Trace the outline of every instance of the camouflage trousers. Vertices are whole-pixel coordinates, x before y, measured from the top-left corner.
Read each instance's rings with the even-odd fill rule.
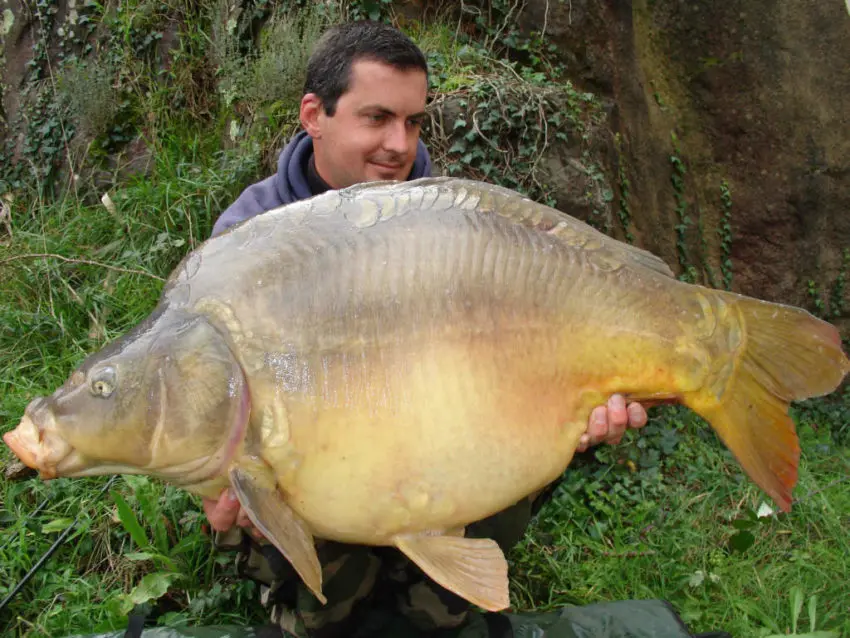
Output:
[[[399,551],[391,547],[364,547],[317,540],[316,548],[323,571],[323,591],[328,601],[324,605],[305,587],[286,559],[268,541],[258,541],[237,528],[227,533],[217,535],[215,542],[218,548],[237,550],[237,567],[240,575],[258,581],[261,591],[261,603],[268,609],[273,623],[278,624],[288,633],[301,638],[365,637],[375,635],[456,635],[466,624],[480,624],[484,632],[476,635],[495,636],[502,634],[497,630],[491,631],[488,625],[501,622],[496,614],[478,614],[467,601],[436,584]],[[533,515],[553,489],[552,487],[484,520],[466,527],[466,537],[486,537],[495,540],[506,553],[521,539]],[[397,632],[390,630],[397,625]]]

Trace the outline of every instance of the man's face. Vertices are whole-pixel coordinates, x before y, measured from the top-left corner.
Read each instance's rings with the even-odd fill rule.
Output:
[[[317,172],[332,188],[343,188],[360,182],[382,180],[403,180],[407,178],[414,162],[427,98],[427,82],[425,73],[419,69],[402,71],[383,63],[369,60],[359,60],[353,64],[348,91],[339,98],[334,116],[329,117],[315,97],[306,96],[302,102],[302,122],[314,141],[314,149]]]

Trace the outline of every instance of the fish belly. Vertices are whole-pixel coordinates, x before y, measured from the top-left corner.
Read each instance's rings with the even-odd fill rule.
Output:
[[[496,349],[486,342],[461,344],[442,343],[415,353],[375,355],[381,364],[373,365],[369,358],[329,364],[328,386],[341,389],[323,401],[290,399],[287,406],[292,444],[278,466],[294,470],[281,472],[278,478],[291,506],[306,520],[317,536],[347,542],[382,545],[398,534],[430,530],[443,531],[465,526],[507,507],[557,478],[568,464],[587,423],[579,419],[581,393],[569,392],[570,381],[550,366],[538,365],[543,359],[529,350],[545,348],[546,338],[523,349],[526,358],[517,357],[518,348]]]

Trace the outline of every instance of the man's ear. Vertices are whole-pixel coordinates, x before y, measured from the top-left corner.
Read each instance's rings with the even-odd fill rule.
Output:
[[[300,121],[302,126],[311,138],[318,139],[321,137],[321,118],[325,113],[320,99],[315,93],[307,93],[302,98],[300,108]]]

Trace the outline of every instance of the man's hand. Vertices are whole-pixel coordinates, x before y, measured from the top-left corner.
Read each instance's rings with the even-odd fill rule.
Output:
[[[620,393],[611,396],[606,406],[598,406],[591,413],[588,424],[588,429],[581,437],[577,451],[584,452],[589,448],[603,442],[610,444],[619,444],[627,427],[638,429],[647,424],[647,413],[641,404],[634,402],[626,405],[625,399]]]
[[[218,500],[203,498],[203,509],[213,529],[220,532],[225,532],[232,528],[234,524],[246,528],[257,538],[263,537],[254,527],[244,510],[242,509],[239,501],[232,489],[228,488],[222,492]]]

